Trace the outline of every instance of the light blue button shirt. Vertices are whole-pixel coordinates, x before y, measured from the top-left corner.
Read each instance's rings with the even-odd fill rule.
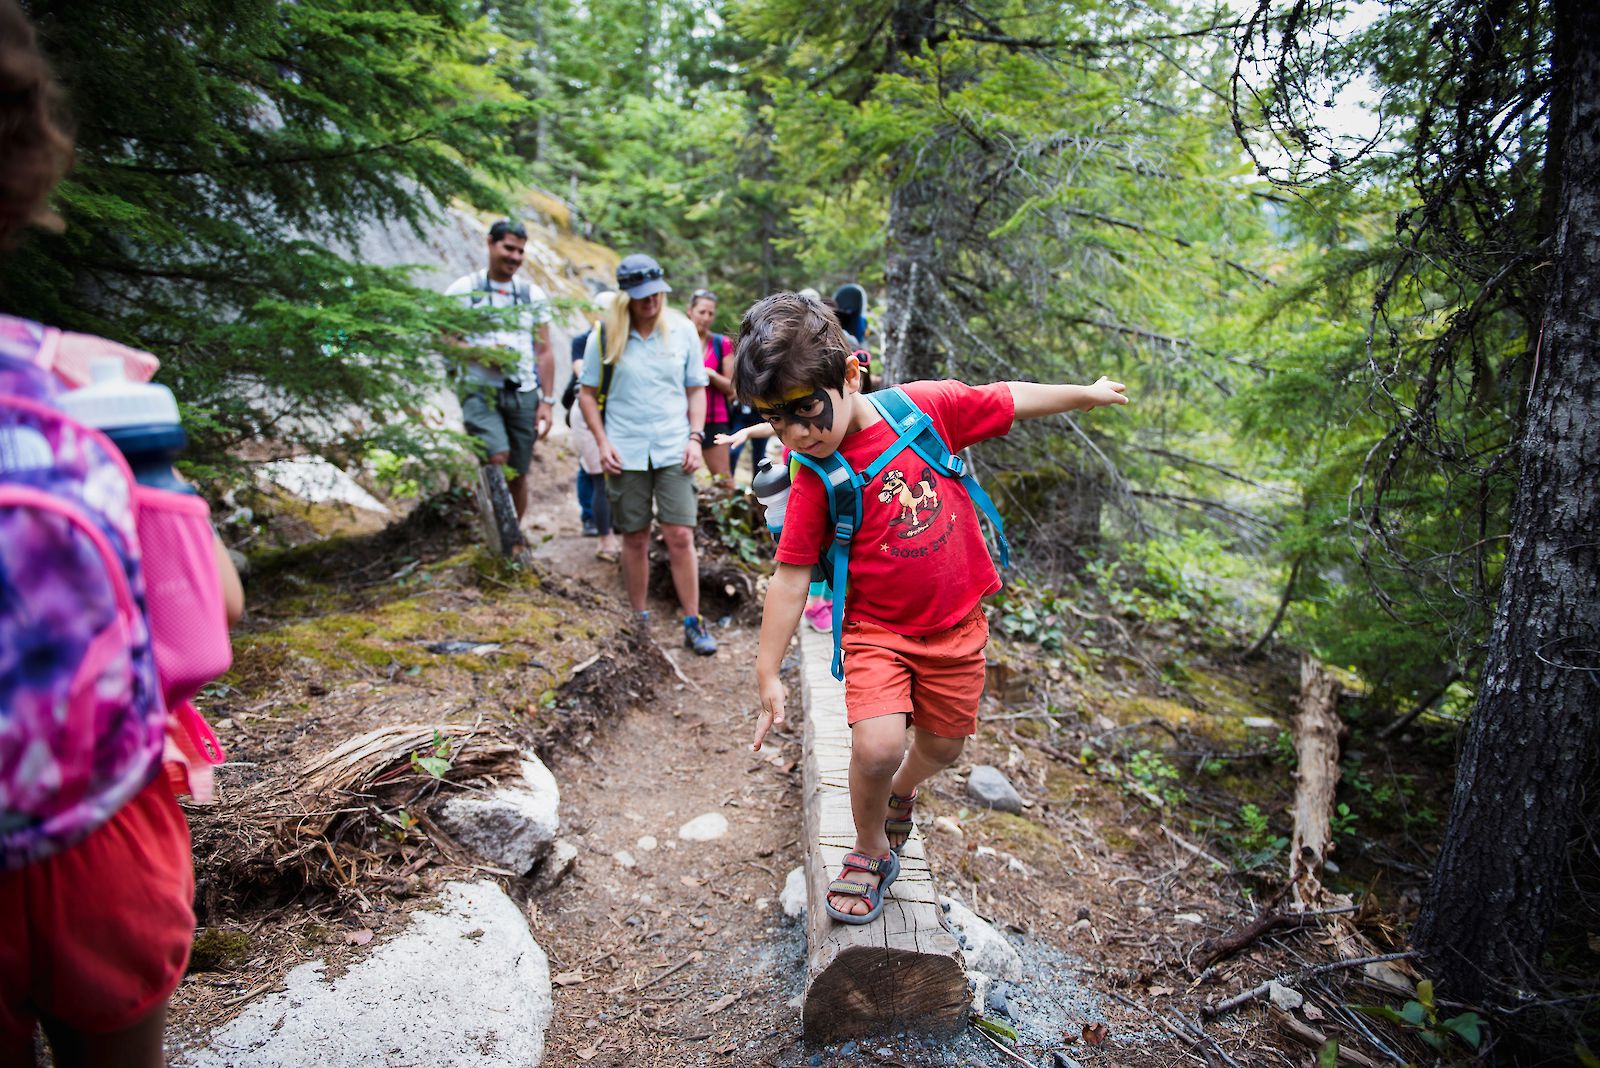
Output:
[[[647,339],[631,328],[608,393],[604,415],[606,435],[619,454],[624,470],[643,470],[681,465],[689,436],[687,388],[707,386],[708,380],[698,337],[691,323],[677,316],[665,316]],[[580,384],[599,389],[602,366],[598,330],[591,333],[585,353]]]

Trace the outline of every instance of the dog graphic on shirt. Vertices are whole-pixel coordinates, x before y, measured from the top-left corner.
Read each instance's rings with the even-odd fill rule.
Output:
[[[878,494],[878,501],[898,506],[899,512],[889,523],[890,528],[905,527],[897,532],[899,538],[911,538],[925,531],[942,510],[942,502],[935,487],[934,474],[930,467],[924,466],[919,482],[910,484],[901,470],[889,470],[884,474],[882,488]]]

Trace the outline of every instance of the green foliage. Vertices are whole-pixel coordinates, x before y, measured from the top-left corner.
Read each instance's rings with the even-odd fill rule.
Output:
[[[1245,804],[1240,809],[1236,826],[1227,821],[1215,821],[1220,839],[1231,850],[1242,870],[1252,870],[1272,863],[1281,856],[1289,843],[1289,839],[1272,831],[1268,817],[1254,804]]]
[[[441,780],[452,766],[452,741],[436,729],[427,755],[421,755],[421,751],[410,754],[410,762],[413,769],[422,774]]]
[[[161,378],[178,394],[199,462],[212,463],[247,443],[285,454],[312,448],[338,460],[360,455],[370,443],[418,456],[440,456],[454,446],[418,419],[420,394],[440,377],[432,354],[440,330],[466,333],[483,321],[457,303],[409,285],[408,272],[363,265],[343,243],[371,219],[414,225],[457,196],[487,206],[503,203],[500,184],[520,174],[520,163],[505,151],[506,126],[528,106],[514,95],[493,58],[500,40],[459,0],[204,0],[183,4],[132,4],[115,0],[33,0],[26,5],[77,117],[77,165],[56,193],[65,232],[34,235],[0,266],[0,287],[8,311],[126,341],[162,358]]]
[[[1353,1005],[1349,1007],[1368,1016],[1406,1027],[1437,1051],[1444,1052],[1451,1036],[1475,1050],[1481,1042],[1483,1021],[1476,1013],[1471,1011],[1440,1019],[1431,980],[1422,980],[1417,985],[1416,999],[1408,1000],[1399,1011],[1387,1006]]]

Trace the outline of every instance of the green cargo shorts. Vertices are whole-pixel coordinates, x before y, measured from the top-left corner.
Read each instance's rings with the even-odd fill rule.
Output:
[[[463,420],[466,431],[483,443],[486,455],[509,452],[507,463],[518,475],[525,475],[530,467],[536,435],[538,390],[521,391],[485,386],[466,387],[461,400]]]
[[[624,471],[619,475],[608,475],[604,481],[611,506],[613,527],[617,532],[625,534],[648,530],[651,522],[653,497],[655,518],[663,524],[694,526],[697,521],[697,500],[693,476],[678,465],[641,471]]]

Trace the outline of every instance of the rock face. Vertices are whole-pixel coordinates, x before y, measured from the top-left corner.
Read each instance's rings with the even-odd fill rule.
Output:
[[[523,876],[548,854],[559,830],[560,791],[555,778],[537,757],[528,752],[523,759],[521,782],[477,795],[454,796],[441,804],[437,816],[440,826],[462,845],[494,865]]]
[[[959,902],[949,898],[940,898],[951,924],[963,937],[962,949],[969,971],[979,972],[993,979],[1019,983],[1023,977],[1023,962],[1016,948],[989,924]]]
[[[414,912],[410,927],[333,980],[323,978],[324,961],[304,964],[287,974],[284,992],[264,995],[228,1024],[212,1033],[209,1047],[175,1057],[174,1063],[192,1068],[381,1068],[410,1063],[439,1068],[526,1068],[539,1063],[553,1009],[547,956],[534,940],[521,910],[493,882],[452,883],[446,885],[437,910]]]
[[[1003,812],[1020,813],[1023,809],[1022,799],[1005,775],[993,766],[981,765],[973,768],[968,778],[967,787],[969,796],[980,804]]]

